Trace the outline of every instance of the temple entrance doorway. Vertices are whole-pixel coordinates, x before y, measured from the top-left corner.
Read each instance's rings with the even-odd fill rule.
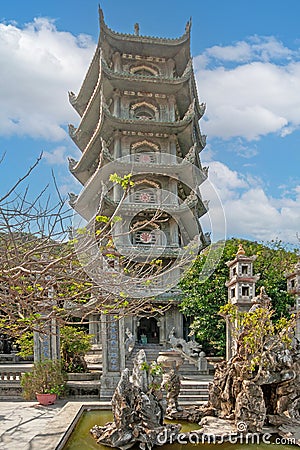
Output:
[[[146,317],[139,319],[139,326],[138,324],[137,334],[138,342],[144,344],[151,343],[158,344],[159,342],[159,328],[157,319],[150,317],[144,318]]]

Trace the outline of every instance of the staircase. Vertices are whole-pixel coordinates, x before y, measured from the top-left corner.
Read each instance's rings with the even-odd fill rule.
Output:
[[[181,381],[181,386],[180,393],[178,399],[180,406],[200,405],[208,401],[208,386],[213,377],[209,376],[204,376],[200,375],[196,378],[192,378],[188,379],[183,378]]]
[[[144,350],[146,355],[146,359],[149,364],[153,361],[156,361],[159,355],[159,352],[164,351],[167,349],[161,345],[157,344],[135,344],[135,346],[132,352],[129,356],[126,357],[126,361],[125,365],[130,371],[131,372],[133,368],[133,363],[136,356],[138,352],[142,349]]]
[[[200,405],[207,401],[208,401],[208,386],[213,377],[210,375],[202,375],[195,366],[186,360],[179,369],[179,372],[181,376],[181,389],[179,397],[179,403],[181,406]],[[169,350],[165,347],[158,344],[148,344],[144,345],[140,344],[136,344],[131,355],[126,358],[126,366],[131,372],[133,367],[133,361],[139,350],[144,349],[148,363],[156,361],[159,355],[159,352]]]

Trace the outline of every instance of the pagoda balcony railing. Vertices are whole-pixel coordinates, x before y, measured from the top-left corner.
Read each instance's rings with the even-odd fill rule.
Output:
[[[135,194],[125,199],[123,203],[120,206],[118,201],[114,201],[107,194],[104,198],[105,203],[109,205],[115,209],[119,206],[119,213],[126,211],[130,213],[137,212],[141,211],[141,206],[144,210],[148,209],[154,211],[165,211],[174,214],[184,212],[197,207],[199,211],[203,214],[208,211],[208,201],[201,201],[199,197],[193,193],[180,204],[174,202],[168,201],[168,197],[166,194],[166,197],[160,201],[158,199],[154,202],[137,202],[135,199]],[[172,199],[172,194],[170,196]]]
[[[186,69],[181,76],[177,76],[173,74],[168,75],[166,74],[140,74],[129,72],[131,71],[123,70],[115,71],[108,66],[106,61],[102,57],[101,63],[103,72],[109,77],[111,78],[129,80],[133,80],[139,82],[144,80],[148,82],[155,82],[153,83],[162,82],[170,83],[171,82],[182,83],[185,81],[189,80],[193,72],[193,70],[191,62],[187,65]]]
[[[185,250],[177,245],[172,246],[170,245],[162,246],[155,244],[150,245],[140,244],[124,245],[126,244],[118,244],[118,252],[124,256],[131,257],[135,257],[139,256],[147,258],[147,261],[150,262],[153,258],[162,257],[171,258],[175,258],[184,254]]]

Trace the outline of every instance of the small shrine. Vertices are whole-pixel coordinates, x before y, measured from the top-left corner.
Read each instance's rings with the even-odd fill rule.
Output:
[[[255,285],[261,276],[259,274],[255,275],[253,273],[253,264],[257,257],[256,255],[251,256],[247,256],[242,245],[240,244],[234,260],[226,262],[229,269],[229,281],[225,283],[228,290],[228,302],[238,307],[238,311],[243,312],[248,312],[253,303],[253,299],[255,296]],[[228,361],[231,358],[234,352],[235,343],[232,336],[231,326],[227,322],[226,335],[226,357]]]

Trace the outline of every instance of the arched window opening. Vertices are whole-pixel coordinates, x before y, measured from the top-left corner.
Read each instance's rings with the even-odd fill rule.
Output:
[[[141,120],[153,120],[155,117],[155,113],[150,108],[143,106],[141,106],[134,111],[134,118]]]
[[[159,200],[160,196],[160,190],[161,186],[157,183],[150,180],[139,180],[135,182],[132,200],[135,203],[140,203],[138,204],[147,203],[157,204]]]
[[[158,120],[159,118],[159,112],[158,107],[149,102],[143,101],[131,104],[130,109],[130,116],[136,119],[145,120]]]
[[[133,160],[136,162],[146,164],[159,162],[158,160],[159,150],[159,146],[156,144],[150,141],[144,140],[145,141],[141,141],[134,143],[131,147],[131,154],[133,154]]]
[[[147,65],[140,65],[138,66],[134,66],[130,68],[130,72],[137,75],[148,76],[157,76],[159,72],[158,71],[156,68],[151,67]]]

